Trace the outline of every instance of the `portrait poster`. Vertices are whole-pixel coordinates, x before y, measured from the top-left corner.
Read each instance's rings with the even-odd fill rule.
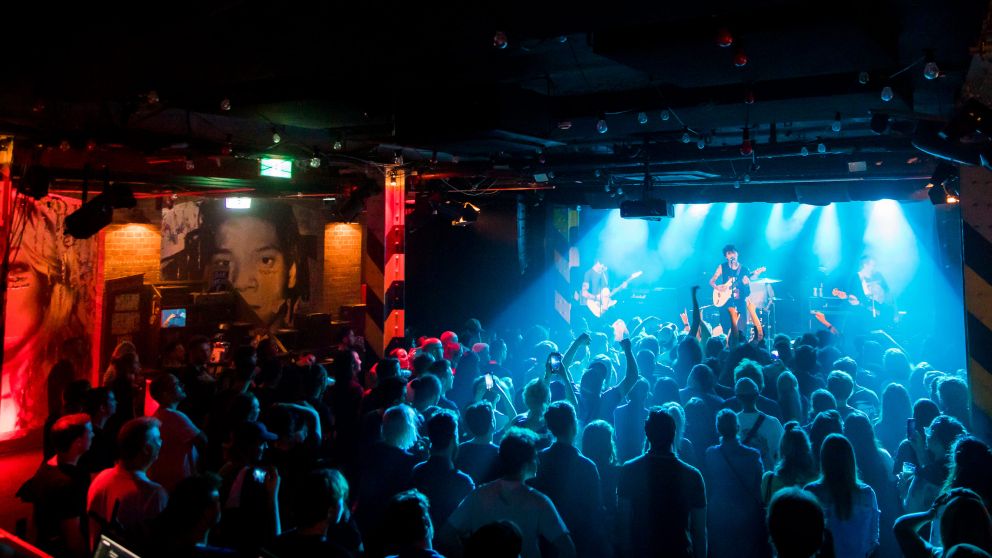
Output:
[[[0,439],[17,437],[43,425],[49,410],[49,400],[61,397],[61,390],[73,380],[93,380],[93,348],[98,346],[97,302],[102,284],[99,265],[102,248],[98,237],[80,241],[64,233],[64,219],[81,205],[79,200],[52,195],[39,200],[23,197],[16,198],[12,227],[12,242],[5,313],[4,354],[2,376],[0,383]],[[49,378],[50,373],[60,358],[73,366],[60,365],[60,373]]]
[[[227,208],[224,198],[169,203],[163,208],[161,276],[163,280],[201,281],[202,292],[233,291],[241,298],[238,319],[268,329],[292,327],[296,318],[310,312],[320,291],[320,262],[318,241],[323,240],[323,224],[319,208],[306,202],[253,198],[249,208]]]

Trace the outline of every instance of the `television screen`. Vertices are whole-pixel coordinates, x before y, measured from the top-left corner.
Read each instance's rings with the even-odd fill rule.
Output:
[[[187,314],[185,308],[176,308],[174,309],[163,309],[161,316],[161,327],[165,328],[180,327],[185,327]]]

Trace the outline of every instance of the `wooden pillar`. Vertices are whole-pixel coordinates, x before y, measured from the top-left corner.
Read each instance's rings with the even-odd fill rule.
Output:
[[[387,168],[382,192],[366,200],[366,235],[362,269],[366,308],[365,337],[371,348],[383,357],[392,339],[405,335],[405,187],[406,172],[398,168]]]

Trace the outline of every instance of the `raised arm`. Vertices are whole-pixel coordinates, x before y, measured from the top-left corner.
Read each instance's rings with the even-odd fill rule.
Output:
[[[633,354],[630,338],[623,338],[620,342],[624,352],[626,361],[626,373],[624,378],[620,384],[621,392],[624,397],[627,394],[636,382],[639,377],[639,373],[636,361]]]
[[[689,332],[689,337],[696,337],[698,336],[702,320],[701,313],[698,301],[697,294],[700,286],[693,286],[691,289],[692,311],[692,320]]]
[[[579,348],[583,346],[588,346],[591,341],[590,337],[588,333],[583,332],[572,342],[562,357],[562,366],[567,369],[571,364]]]

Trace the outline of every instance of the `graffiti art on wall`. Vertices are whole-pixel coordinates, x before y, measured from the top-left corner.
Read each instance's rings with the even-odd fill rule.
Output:
[[[322,229],[319,212],[302,205],[276,200],[253,199],[250,208],[228,209],[223,199],[210,199],[200,201],[180,202],[163,210],[162,235],[162,278],[166,280],[187,280],[202,281],[207,291],[232,290],[239,294],[252,315],[247,317],[261,327],[278,328],[292,325],[294,318],[304,312],[313,299],[311,295],[319,286],[316,265],[317,248],[316,243]]]
[[[73,379],[91,379],[91,348],[96,346],[96,304],[101,281],[97,278],[100,246],[98,239],[78,240],[64,234],[64,218],[80,206],[80,201],[53,195],[37,201],[21,197],[17,199],[12,224],[12,243],[5,315],[4,358],[0,397],[0,437],[9,437],[42,425],[48,413],[48,374],[61,357],[73,365],[61,370],[71,370],[73,378],[61,378],[58,384],[62,385]]]

